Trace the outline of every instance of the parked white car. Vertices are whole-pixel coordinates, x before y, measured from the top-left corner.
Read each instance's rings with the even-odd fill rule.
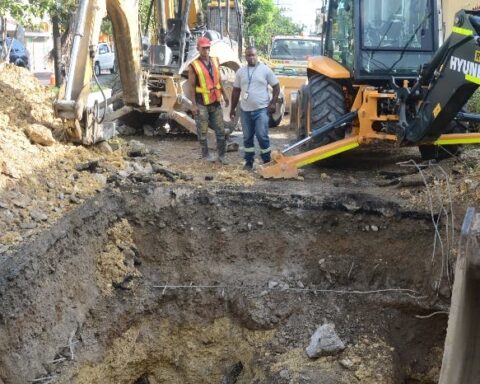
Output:
[[[115,55],[108,43],[99,43],[97,47],[97,53],[94,59],[94,65],[95,75],[99,76],[103,70],[109,70],[112,74],[116,72],[115,59]]]

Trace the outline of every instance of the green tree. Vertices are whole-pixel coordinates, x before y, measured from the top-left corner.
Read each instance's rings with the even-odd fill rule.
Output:
[[[31,4],[24,4],[17,0],[0,0],[0,17],[4,18],[8,15],[15,19],[20,20],[27,12]]]
[[[299,34],[305,27],[294,23],[292,19],[282,14],[280,9],[273,3],[273,0],[244,0],[244,14],[246,37],[253,37],[256,46],[261,52],[266,52],[273,36],[283,34]]]
[[[0,0],[0,26],[2,34],[1,39],[3,43],[2,56],[0,60],[5,60],[8,56],[8,51],[5,46],[6,28],[6,22],[8,16],[13,19],[19,24],[29,27],[34,27],[34,17],[40,17],[49,12],[51,8],[55,4],[55,0],[30,0],[29,2],[25,2],[17,0]],[[67,2],[71,0],[63,0],[63,2]]]
[[[282,14],[280,9],[277,8],[273,20],[272,31],[273,35],[271,37],[274,35],[291,35],[300,34],[305,29],[305,25],[300,25],[292,21],[292,19]]]

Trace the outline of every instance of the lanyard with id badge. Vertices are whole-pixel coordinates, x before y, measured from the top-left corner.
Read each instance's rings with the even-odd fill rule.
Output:
[[[248,100],[249,94],[249,90],[251,83],[252,78],[255,71],[258,65],[258,63],[257,63],[254,68],[251,74],[250,74],[249,70],[249,66],[247,66],[247,70],[248,84],[247,89],[244,93],[243,96],[243,100]]]

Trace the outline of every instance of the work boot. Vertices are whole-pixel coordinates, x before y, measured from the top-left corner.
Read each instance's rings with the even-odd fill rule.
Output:
[[[225,140],[219,140],[221,141],[217,141],[217,147],[218,157],[218,161],[223,165],[227,165],[228,163],[225,156],[226,154],[226,144]]]
[[[253,162],[246,162],[243,167],[243,170],[250,171],[254,170],[253,169]]]
[[[228,165],[229,163],[225,156],[225,155],[221,156],[218,156],[218,162],[223,165]]]
[[[264,164],[266,164],[270,162],[271,160],[271,153],[269,152],[261,155],[262,159],[262,160]]]
[[[201,143],[200,141],[201,151],[201,155],[200,159],[203,160],[209,161],[210,162],[214,162],[215,160],[214,156],[213,155],[209,153],[209,150],[208,145],[206,141],[202,141]]]

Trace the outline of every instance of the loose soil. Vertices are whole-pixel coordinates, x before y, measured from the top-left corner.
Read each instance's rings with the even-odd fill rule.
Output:
[[[110,142],[113,152],[104,147],[86,148],[62,142],[61,125],[51,111],[52,94],[25,70],[7,65],[0,73],[0,328],[0,383],[276,383],[435,383],[438,379],[445,334],[457,234],[466,207],[480,202],[478,150],[470,149],[460,157],[435,164],[422,164],[415,149],[367,148],[306,168],[300,180],[268,181],[242,169],[241,153],[228,153],[229,166],[199,162],[195,137],[184,135],[118,137]],[[334,355],[310,359],[304,352],[316,328],[332,322],[346,349]],[[53,132],[56,142],[47,147],[31,143],[24,131],[40,124]],[[294,139],[286,122],[270,133],[277,149]],[[440,239],[435,237],[432,217],[439,220]]]

